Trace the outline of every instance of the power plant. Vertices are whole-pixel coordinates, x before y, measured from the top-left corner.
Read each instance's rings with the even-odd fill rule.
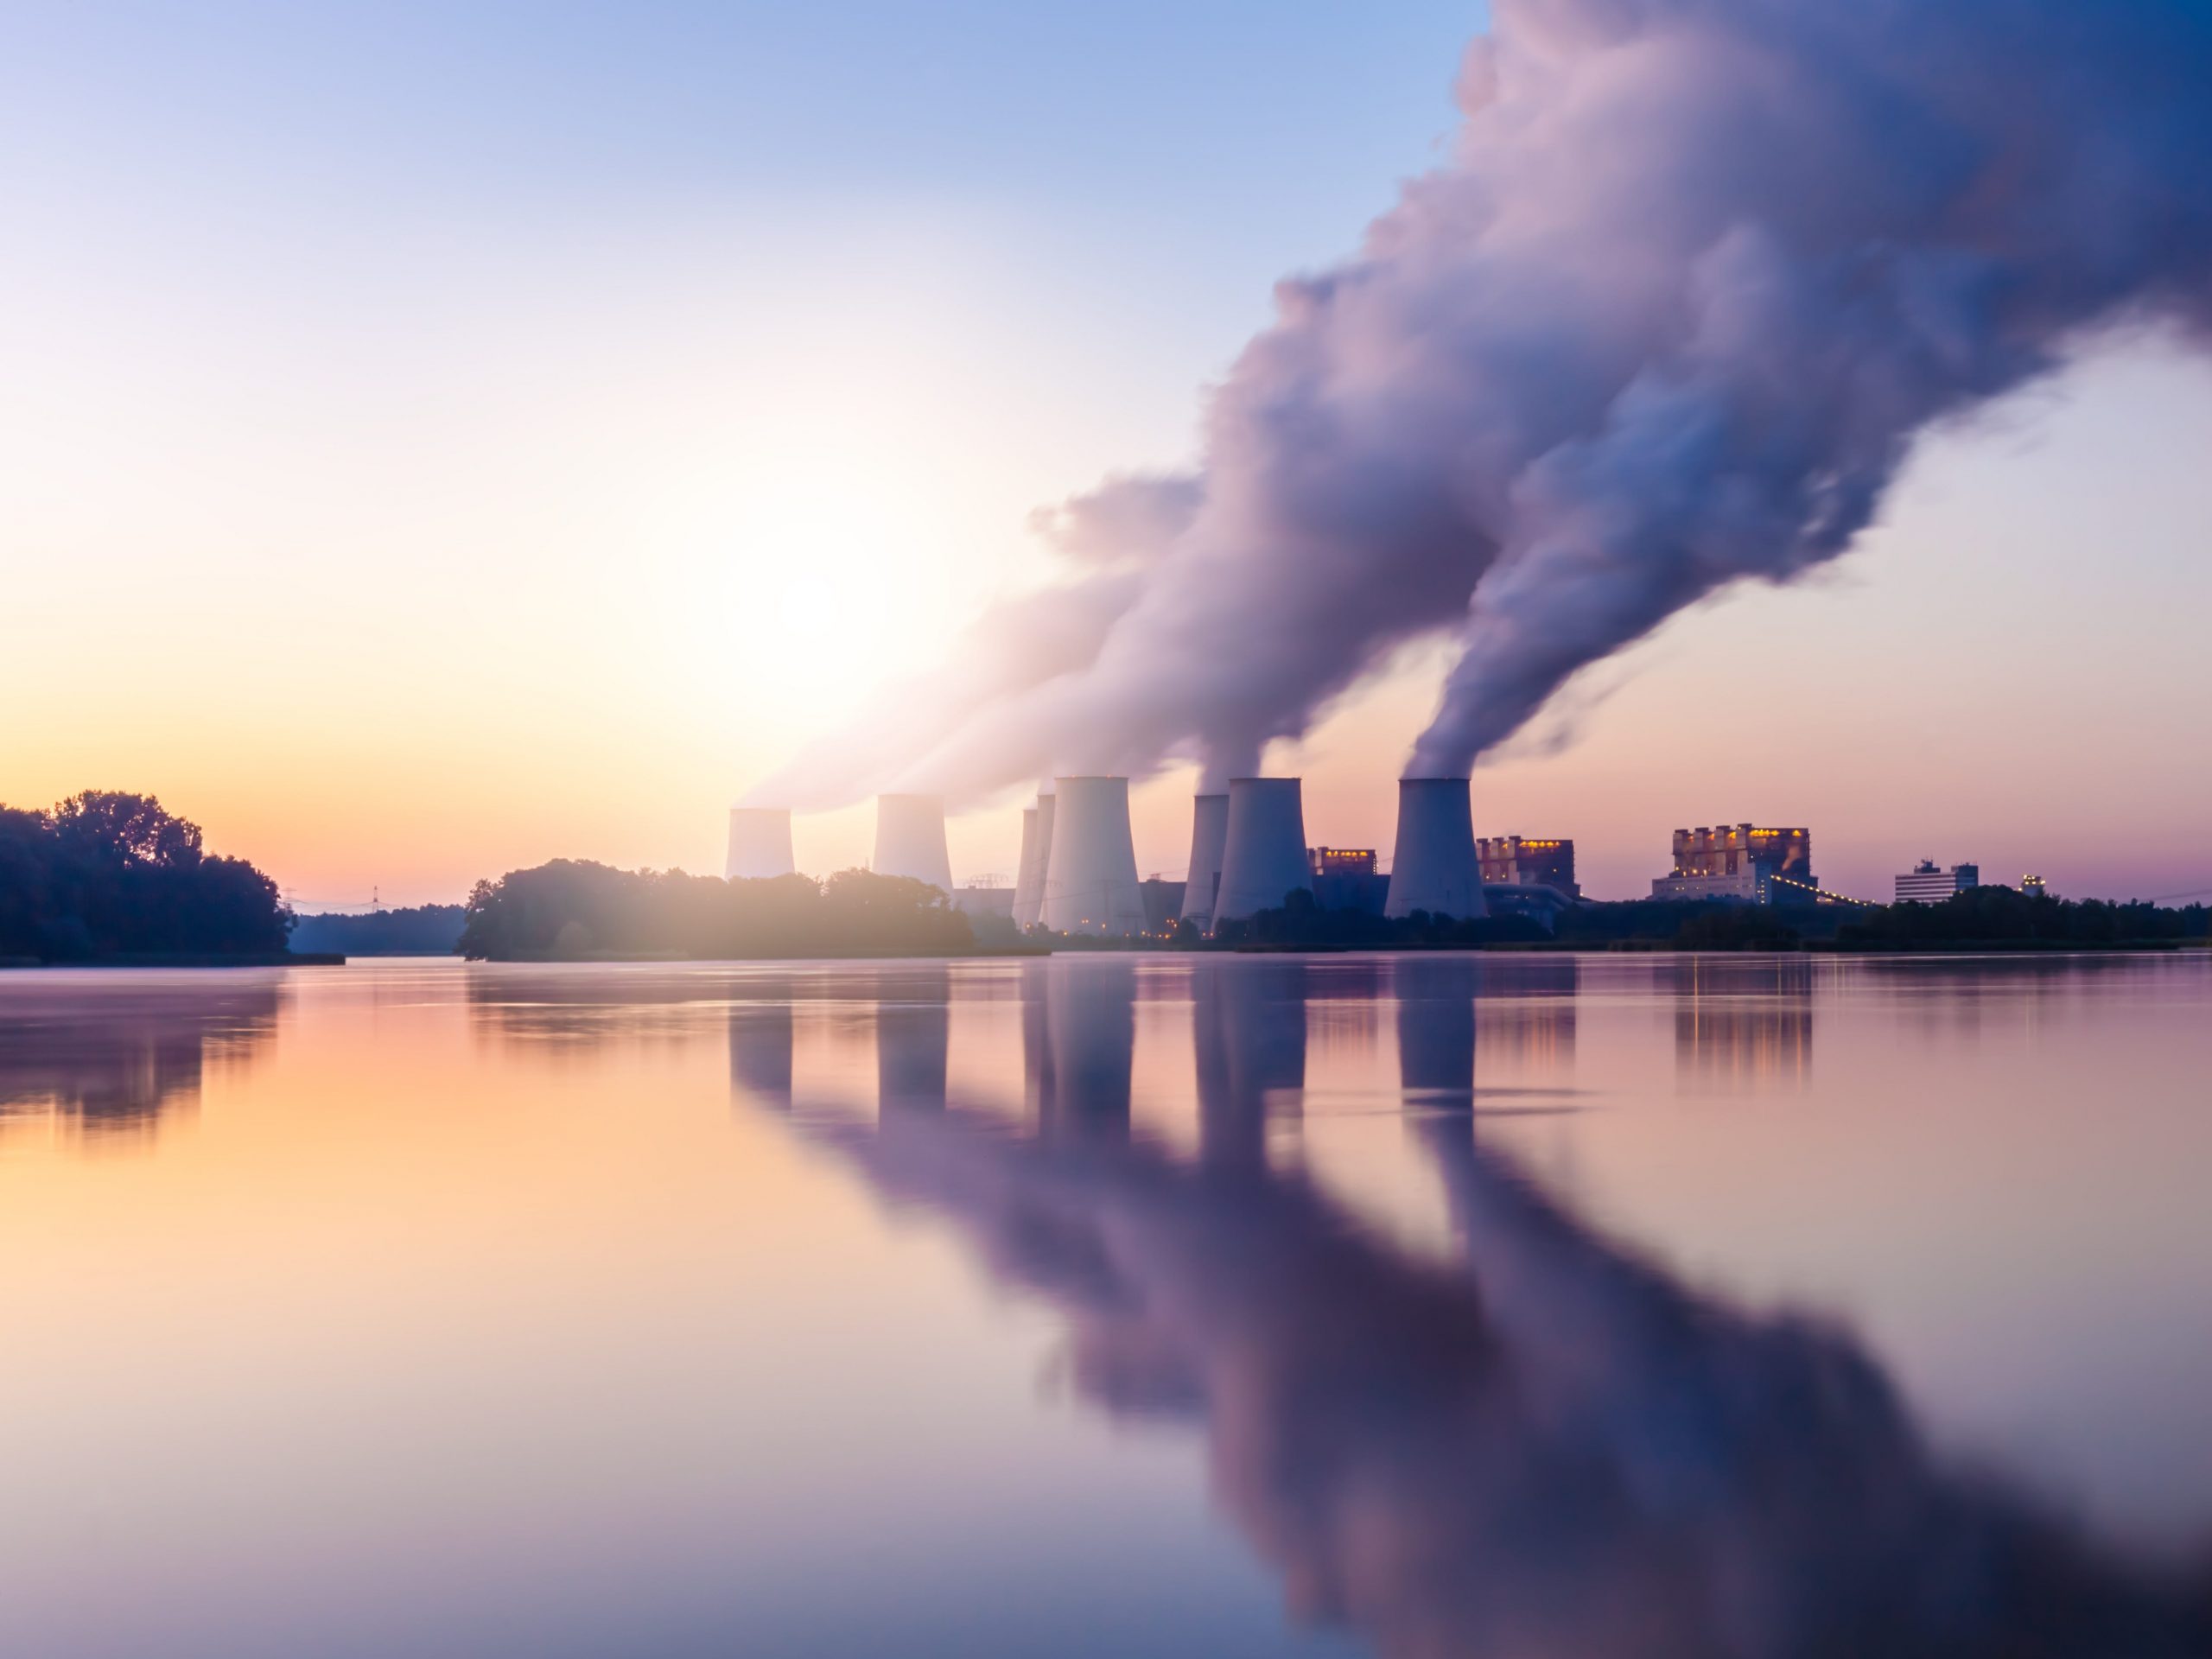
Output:
[[[1488,915],[1471,822],[1470,779],[1463,778],[1402,779],[1395,854],[1384,914],[1390,918],[1403,918],[1419,912],[1460,919],[1479,918]]]
[[[1146,931],[1146,915],[1139,887],[1128,807],[1128,779],[1113,777],[1071,777],[1056,779],[1052,838],[1043,880],[1042,924],[1052,931],[1128,936]]]
[[[942,798],[935,795],[888,794],[878,796],[876,832],[871,868],[878,874],[909,877],[936,887],[949,898],[953,893]]]
[[[1180,915],[1203,931],[1211,927],[1220,882],[1228,830],[1229,796],[1224,793],[1204,793],[1194,797],[1192,847]]]
[[[1819,883],[1812,872],[1809,830],[1805,827],[1762,827],[1747,822],[1674,830],[1671,872],[1651,881],[1653,899],[1681,900],[1717,899],[1766,906],[1815,903],[1820,897]]]
[[[786,809],[737,807],[730,811],[725,875],[728,880],[758,880],[787,875],[795,873],[790,811]]]
[[[1292,891],[1311,892],[1313,884],[1304,830],[1300,779],[1249,778],[1230,780],[1218,888],[1211,923],[1248,918],[1261,911],[1281,908]]]
[[[1404,920],[1418,914],[1453,921],[1531,919],[1550,932],[1564,913],[1586,903],[1575,877],[1573,842],[1564,837],[1474,836],[1470,780],[1463,777],[1402,778],[1394,859],[1385,874],[1374,849],[1306,846],[1301,778],[1232,779],[1225,791],[1194,795],[1187,878],[1138,877],[1128,777],[1090,775],[1053,778],[1021,811],[1020,860],[1011,887],[1003,876],[973,878],[968,890],[953,887],[942,796],[910,792],[878,796],[873,870],[933,886],[965,913],[1011,919],[1018,931],[1164,939],[1188,923],[1204,935],[1285,906],[1301,892],[1318,912]],[[1808,829],[1738,823],[1675,831],[1673,869],[1651,883],[1654,899],[1793,905],[1859,903],[1825,892],[1812,873]],[[739,807],[730,810],[727,871],[729,880],[770,879],[794,873],[791,813],[786,808]],[[1979,871],[1970,863],[1942,870],[1927,861],[1897,880],[1898,899],[1932,902],[1973,886]]]

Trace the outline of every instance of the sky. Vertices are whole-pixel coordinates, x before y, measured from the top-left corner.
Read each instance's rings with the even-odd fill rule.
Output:
[[[86,786],[151,791],[312,908],[460,899],[476,879],[556,856],[718,870],[728,804],[900,673],[927,667],[986,603],[1050,575],[1027,517],[1114,472],[1188,462],[1204,391],[1268,315],[1274,281],[1340,257],[1449,134],[1457,55],[1485,16],[1468,4],[1016,6],[949,5],[6,7],[0,90],[0,802],[37,806]],[[1673,827],[1748,819],[1809,826],[1825,882],[1872,898],[1921,855],[2114,897],[2212,888],[2212,782],[2205,760],[2212,367],[2165,335],[2099,341],[2061,377],[1923,443],[1862,549],[1796,588],[1725,595],[1600,669],[1475,776],[1478,830],[1574,836],[1587,889],[1630,897],[1665,868]],[[1443,656],[1415,652],[1267,764],[1306,777],[1309,840],[1389,849],[1405,750],[1433,710]],[[1189,774],[1168,773],[1136,792],[1139,865],[1176,874],[1187,855]],[[1020,821],[1010,800],[950,825],[956,875],[1010,871]],[[867,808],[798,821],[801,866],[827,871],[867,857]]]

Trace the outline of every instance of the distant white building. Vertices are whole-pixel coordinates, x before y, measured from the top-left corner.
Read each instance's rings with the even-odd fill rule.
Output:
[[[1894,877],[1894,901],[1938,904],[1979,885],[1979,869],[1976,864],[1961,863],[1943,870],[1932,861],[1922,860],[1911,872]]]

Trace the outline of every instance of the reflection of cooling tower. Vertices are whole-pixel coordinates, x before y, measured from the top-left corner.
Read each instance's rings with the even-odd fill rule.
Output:
[[[1292,890],[1312,891],[1312,878],[1303,827],[1301,784],[1299,779],[1232,779],[1230,786],[1219,886],[1212,921],[1246,918],[1262,910],[1281,908]]]
[[[790,1003],[733,1006],[728,1014],[729,1070],[734,1091],[772,1110],[789,1110],[792,1103],[793,1017]]]
[[[953,892],[945,836],[942,797],[931,795],[886,794],[879,797],[873,869],[878,874],[910,877],[934,886],[950,897]]]
[[[1023,836],[1013,912],[1015,925],[1024,929],[1035,925],[1040,919],[1052,838],[1055,822],[1055,796],[1040,792],[1035,807],[1024,810]]]
[[[937,1000],[913,1001],[879,1001],[876,1010],[879,1109],[887,1112],[902,1109],[942,1110],[946,1104],[949,1009],[941,979]]]
[[[1229,797],[1225,794],[1200,794],[1195,798],[1192,841],[1181,916],[1202,926],[1211,924],[1219,883],[1228,824]]]
[[[1211,1166],[1258,1172],[1266,1168],[1267,1124],[1271,1108],[1297,1104],[1274,1097],[1302,1093],[1306,1075],[1308,984],[1306,963],[1297,960],[1199,958],[1192,962],[1192,1016],[1202,1160]]]
[[[1130,1128],[1135,1034],[1135,963],[1127,957],[1101,956],[1071,960],[1063,957],[1046,964],[1041,975],[1047,1046],[1039,1103],[1039,1131],[1048,1136],[1075,1134],[1098,1138],[1126,1140]]]
[[[1470,958],[1400,957],[1391,958],[1392,990],[1395,1002],[1402,1087],[1408,1102],[1432,1108],[1471,1109],[1473,1105],[1477,1027],[1475,1003],[1482,982],[1475,962]]]
[[[791,814],[786,808],[738,808],[730,811],[726,877],[730,880],[772,878],[791,874],[795,871],[791,829]]]
[[[1417,911],[1462,919],[1487,916],[1471,824],[1468,779],[1405,779],[1401,781],[1396,843],[1385,910],[1388,918],[1404,918]]]
[[[1052,835],[1043,884],[1042,922],[1053,931],[1122,935],[1144,931],[1146,917],[1137,880],[1126,778],[1064,778],[1056,780]]]

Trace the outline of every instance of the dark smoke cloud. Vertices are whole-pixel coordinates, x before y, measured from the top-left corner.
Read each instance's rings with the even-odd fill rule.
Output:
[[[2049,372],[2097,328],[2145,318],[2201,327],[2212,257],[2212,8],[2200,0],[1497,0],[1494,35],[1471,48],[1459,85],[1464,119],[1448,165],[1411,183],[1345,265],[1281,285],[1276,322],[1247,347],[1207,407],[1200,478],[1176,482],[1189,519],[1160,550],[1165,515],[1119,480],[1048,518],[1078,557],[1141,575],[1096,622],[1096,646],[972,696],[917,764],[844,768],[848,786],[924,787],[971,798],[1057,768],[1143,773],[1180,754],[1243,769],[1268,739],[1297,734],[1409,639],[1451,634],[1463,651],[1409,771],[1454,776],[1517,728],[1569,678],[1696,601],[1748,579],[1783,582],[1844,551],[1871,520],[1917,436]]]

